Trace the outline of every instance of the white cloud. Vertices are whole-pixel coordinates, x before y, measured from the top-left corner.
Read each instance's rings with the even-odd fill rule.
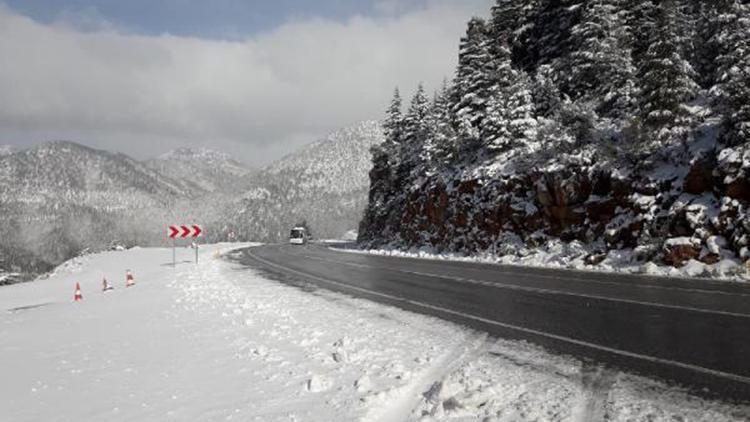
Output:
[[[240,43],[171,36],[145,36],[118,32],[107,24],[81,30],[65,24],[43,25],[0,6],[0,143],[14,142],[23,146],[49,139],[72,139],[103,148],[119,150],[140,157],[152,156],[179,145],[204,146],[227,150],[250,162],[263,162],[329,131],[365,119],[380,118],[396,84],[408,95],[420,80],[430,88],[453,74],[458,42],[469,16],[488,12],[490,0],[459,2],[436,0],[404,14],[374,18],[355,17],[343,23],[319,19],[294,21]]]

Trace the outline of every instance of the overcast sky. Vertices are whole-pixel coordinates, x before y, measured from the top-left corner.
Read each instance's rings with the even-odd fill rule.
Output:
[[[180,146],[206,147],[229,152],[249,164],[262,165],[333,130],[366,119],[381,119],[395,85],[408,97],[421,80],[432,90],[446,77],[451,77],[455,66],[458,42],[471,15],[487,16],[492,0],[275,0],[271,1],[205,0],[0,0],[0,144],[11,144],[22,148],[49,140],[68,139],[95,147],[124,152],[141,159],[154,156]]]

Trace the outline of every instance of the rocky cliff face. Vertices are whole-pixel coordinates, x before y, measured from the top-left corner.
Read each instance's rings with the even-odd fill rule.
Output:
[[[610,251],[629,251],[635,261],[661,263],[680,267],[692,259],[711,265],[726,259],[749,259],[748,179],[741,169],[750,163],[734,163],[739,152],[719,145],[710,137],[695,139],[682,154],[653,166],[642,166],[605,156],[599,152],[588,154],[582,151],[543,158],[538,154],[514,158],[517,164],[510,173],[493,172],[493,164],[484,164],[472,169],[429,176],[397,193],[390,208],[378,218],[366,218],[360,230],[360,242],[367,247],[429,247],[437,251],[472,253],[490,250],[503,254],[526,254],[554,239],[582,244],[586,262],[593,266],[604,259]],[[370,176],[377,180],[381,177],[375,168]],[[531,166],[518,163],[535,163]]]

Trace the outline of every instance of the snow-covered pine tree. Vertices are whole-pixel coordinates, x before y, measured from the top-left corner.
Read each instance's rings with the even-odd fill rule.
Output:
[[[496,0],[495,4],[491,9],[491,18],[489,24],[489,28],[492,38],[505,40],[509,44],[513,43],[515,32],[519,27],[522,22],[523,3],[516,0]]]
[[[375,240],[381,235],[380,231],[385,225],[389,212],[392,207],[396,190],[395,181],[395,169],[400,161],[400,153],[403,136],[403,116],[401,111],[402,103],[399,89],[395,88],[392,99],[386,111],[386,116],[383,122],[384,142],[371,148],[373,167],[369,173],[370,183],[370,188],[368,196],[368,206],[359,227],[359,241],[369,242]]]
[[[403,129],[402,100],[400,94],[399,89],[395,88],[391,102],[386,111],[386,116],[383,125],[383,130],[385,139],[383,145],[384,152],[389,155],[391,160],[395,160],[400,145],[403,137],[402,135]]]
[[[428,117],[429,135],[426,141],[422,154],[422,160],[426,166],[428,175],[436,173],[446,168],[454,162],[457,153],[455,144],[456,136],[450,121],[450,89],[447,81],[444,80],[441,90],[435,94]]]
[[[512,69],[509,49],[500,41],[495,49],[495,71],[497,83],[494,92],[488,103],[487,114],[480,131],[484,147],[492,154],[510,149],[517,146],[528,145],[531,139],[535,137],[536,121],[534,117],[535,113],[535,108],[531,92],[530,81],[524,71]]]
[[[388,156],[384,150],[383,145],[377,145],[371,148],[373,166],[369,173],[370,183],[370,187],[368,197],[368,204],[359,226],[358,237],[358,241],[363,242],[370,242],[377,239],[382,233],[383,228],[385,227],[389,204],[392,198],[391,174],[391,170]]]
[[[563,99],[559,90],[555,82],[555,72],[551,65],[541,65],[536,71],[533,79],[531,88],[532,92],[532,96],[535,106],[535,114],[539,117],[547,118],[551,116],[559,107]]]
[[[416,174],[423,174],[422,152],[430,130],[428,119],[428,115],[430,110],[430,105],[423,86],[420,82],[412,99],[408,110],[403,120],[403,130],[402,134],[403,138],[399,154],[401,158],[397,167],[397,186],[404,186],[403,182],[412,181]]]
[[[627,43],[631,50],[634,65],[639,68],[651,42],[652,36],[656,28],[656,6],[652,0],[621,0],[620,11],[620,15],[624,23],[624,28],[627,33]]]
[[[677,41],[682,57],[686,59],[691,65],[695,69],[697,49],[696,40],[698,33],[698,28],[700,5],[702,2],[690,0],[673,0],[672,4],[675,22],[675,30],[677,37]]]
[[[591,0],[584,5],[581,20],[572,29],[571,53],[565,66],[565,71],[560,69],[559,74],[564,80],[572,100],[582,99],[594,103],[597,111],[601,116],[618,117],[628,116],[633,111],[634,95],[634,69],[630,51],[625,44],[627,35],[621,23],[617,0]]]
[[[492,71],[495,84],[490,91],[491,94],[487,101],[487,109],[479,131],[482,145],[491,152],[506,150],[512,143],[512,134],[509,129],[509,118],[508,103],[509,87],[514,84],[518,76],[518,72],[511,67],[511,52],[503,39],[493,40],[492,55]]]
[[[388,166],[388,171],[381,174],[388,175],[388,181],[383,185],[387,188],[386,197],[389,197],[395,190],[396,169],[402,159],[401,153],[404,140],[404,117],[402,113],[402,100],[400,94],[399,89],[395,88],[391,102],[386,111],[386,117],[383,123],[384,137],[384,141],[381,147],[384,157],[381,157]]]
[[[697,13],[699,17],[696,23],[696,45],[695,62],[694,67],[699,76],[698,81],[703,88],[709,88],[713,85],[717,67],[716,60],[718,54],[717,35],[721,29],[719,21],[719,9],[721,5],[729,2],[732,0],[717,0],[712,2],[700,2]]]
[[[451,103],[452,124],[457,135],[461,153],[464,158],[474,158],[475,153],[481,145],[481,131],[482,123],[487,113],[488,103],[495,93],[496,83],[494,77],[493,60],[490,50],[490,40],[485,21],[480,18],[473,18],[469,21],[465,37],[461,38],[459,53],[458,64],[452,90]]]
[[[565,63],[566,57],[571,51],[571,31],[576,22],[580,21],[581,6],[586,0],[539,0],[534,25],[534,35],[527,47],[537,52],[538,58],[536,65],[557,63],[559,61]],[[560,88],[563,93],[567,94],[567,87],[563,83]]]
[[[683,139],[689,130],[689,122],[686,104],[694,98],[698,87],[694,79],[696,74],[686,59],[681,56],[675,22],[677,12],[672,6],[673,1],[664,1],[657,6],[657,20],[651,36],[651,43],[645,55],[638,73],[640,84],[639,104],[641,121],[645,129],[642,152],[647,156],[675,140]]]
[[[530,86],[531,84],[529,77],[525,72],[521,71],[516,73],[512,82],[504,91],[503,96],[505,99],[505,117],[511,141],[511,147],[515,148],[519,148],[527,150],[531,148],[537,137],[537,121],[535,115],[535,108]]]
[[[716,98],[720,109],[724,116],[727,129],[723,142],[727,145],[734,146],[747,143],[750,139],[750,39],[750,6],[736,0],[723,1],[724,7],[718,16],[719,28],[713,39],[718,52],[716,59],[717,67],[715,77],[715,84],[711,91]]]
[[[490,31],[491,37],[496,41],[504,41],[510,50],[514,67],[531,72],[538,66],[539,52],[531,47],[538,34],[536,26],[541,8],[539,4],[541,0],[497,0],[491,11]]]

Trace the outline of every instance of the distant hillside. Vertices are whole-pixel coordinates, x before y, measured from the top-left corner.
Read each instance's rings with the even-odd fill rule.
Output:
[[[317,237],[339,237],[349,230],[356,228],[367,200],[368,174],[370,167],[370,149],[384,140],[379,122],[367,121],[338,131],[273,163],[252,177],[252,186],[239,201],[230,207],[224,221],[228,222],[227,229],[233,230],[243,238],[267,241],[277,241],[285,238],[291,225],[306,219]]]
[[[7,155],[12,153],[16,150],[15,149],[13,146],[9,145],[0,145],[0,156]]]
[[[277,161],[261,171],[254,172],[224,153],[207,150],[179,149],[143,163],[124,155],[90,148],[71,142],[53,142],[25,150],[0,155],[0,274],[19,273],[13,280],[27,279],[87,250],[100,250],[116,245],[130,246],[164,244],[166,225],[174,223],[197,222],[207,230],[203,242],[223,240],[229,231],[234,231],[240,239],[271,241],[285,238],[290,225],[306,218],[317,236],[339,236],[357,226],[366,200],[370,147],[383,141],[379,123],[367,122],[337,132]]]
[[[201,149],[179,148],[146,162],[147,166],[156,171],[175,180],[179,180],[196,190],[208,193],[223,192],[233,192],[241,190],[244,186],[240,182],[253,171],[245,165],[235,160],[228,154],[207,149]]]
[[[88,248],[101,249],[113,243],[132,245],[150,244],[158,241],[173,204],[191,193],[188,187],[153,170],[125,155],[93,149],[71,142],[52,142],[30,149],[0,156],[0,268],[17,272],[40,272]]]

